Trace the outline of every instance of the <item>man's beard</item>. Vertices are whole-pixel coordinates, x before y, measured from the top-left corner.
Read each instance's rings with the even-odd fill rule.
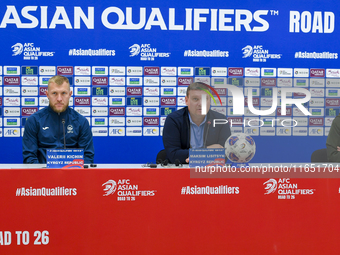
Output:
[[[60,113],[63,112],[67,109],[68,105],[68,104],[63,105],[63,108],[59,109],[58,109],[53,105],[50,104],[50,106],[54,112],[55,110],[56,113]]]

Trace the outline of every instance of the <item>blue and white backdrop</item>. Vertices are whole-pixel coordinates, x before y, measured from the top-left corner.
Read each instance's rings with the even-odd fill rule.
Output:
[[[156,153],[163,148],[161,135],[165,119],[168,114],[185,105],[184,97],[187,85],[194,80],[206,82],[210,85],[232,84],[238,87],[247,95],[250,89],[255,108],[262,110],[270,108],[274,98],[273,88],[278,88],[279,103],[281,88],[304,88],[310,91],[312,99],[303,105],[312,114],[306,117],[295,105],[287,105],[287,116],[282,116],[280,104],[271,116],[256,116],[250,112],[245,99],[245,115],[233,116],[233,98],[230,91],[219,90],[223,105],[211,104],[214,109],[227,115],[233,123],[233,132],[243,132],[251,135],[256,141],[257,149],[253,162],[308,162],[314,149],[324,148],[332,120],[338,115],[340,106],[339,27],[340,2],[334,0],[318,1],[265,1],[242,1],[218,0],[210,2],[198,0],[194,1],[96,1],[19,1],[12,1],[2,1],[0,5],[0,152],[0,163],[22,163],[22,137],[27,117],[48,104],[45,92],[48,79],[55,74],[62,74],[69,78],[73,92],[69,105],[89,119],[94,137],[96,163],[142,163],[155,161]],[[304,96],[299,93],[288,93],[289,98],[300,98]],[[248,126],[249,119],[256,119],[258,125]],[[288,126],[290,119],[295,127]],[[282,119],[288,120],[282,127]]]

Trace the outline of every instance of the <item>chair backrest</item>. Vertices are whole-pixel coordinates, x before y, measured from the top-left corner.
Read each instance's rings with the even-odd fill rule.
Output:
[[[328,162],[327,153],[327,149],[319,149],[317,150],[316,150],[312,153],[311,158],[311,162],[313,163]]]

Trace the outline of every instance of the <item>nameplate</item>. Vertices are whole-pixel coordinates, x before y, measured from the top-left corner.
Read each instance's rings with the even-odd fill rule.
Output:
[[[82,149],[47,149],[46,162],[47,160],[47,168],[83,168],[84,166],[84,150]]]
[[[217,165],[224,166],[225,164],[225,149],[223,148],[202,148],[200,149],[189,149],[189,168],[198,166],[200,167],[205,166],[213,166]]]

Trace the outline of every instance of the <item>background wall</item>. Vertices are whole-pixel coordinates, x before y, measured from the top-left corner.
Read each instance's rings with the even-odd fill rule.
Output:
[[[271,128],[267,121],[262,128],[234,127],[232,132],[244,132],[252,135],[256,142],[257,152],[252,162],[309,162],[311,153],[316,149],[324,147],[332,120],[339,113],[340,73],[338,56],[339,28],[339,1],[244,1],[237,3],[228,0],[208,2],[204,1],[103,1],[97,2],[88,1],[36,1],[28,3],[24,1],[3,1],[0,5],[0,53],[1,57],[0,114],[0,163],[21,163],[22,135],[26,118],[32,113],[48,104],[44,92],[48,78],[57,73],[69,76],[74,94],[70,105],[89,119],[93,132],[97,163],[142,163],[155,161],[156,153],[163,148],[161,134],[166,114],[183,106],[186,84],[190,80],[203,80],[212,86],[223,83],[233,84],[245,91],[251,88],[256,108],[265,109],[271,106],[272,88],[299,87],[309,89],[313,98],[304,105],[313,115],[309,117],[302,115],[295,106],[289,106],[288,115],[283,119],[296,119],[299,125],[295,128],[283,127],[279,124]],[[232,94],[222,93],[223,105],[213,105],[214,109],[232,117]],[[246,108],[246,115],[233,120],[242,121],[255,118]],[[278,109],[271,118],[282,119]],[[291,97],[298,98],[302,95],[292,93]]]

